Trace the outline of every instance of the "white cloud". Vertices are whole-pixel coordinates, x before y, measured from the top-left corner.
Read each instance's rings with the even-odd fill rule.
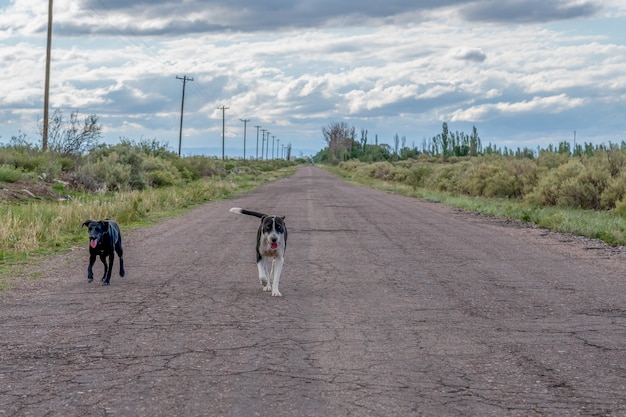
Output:
[[[565,93],[560,95],[544,97],[533,97],[533,99],[516,102],[499,102],[491,104],[484,104],[471,107],[467,109],[458,110],[452,113],[449,120],[453,122],[457,121],[478,122],[490,118],[495,118],[501,115],[506,115],[508,116],[521,113],[560,113],[567,110],[583,106],[585,104],[585,100],[581,98],[574,98],[568,97]]]
[[[595,2],[516,2],[551,11],[553,20],[576,16],[576,24],[544,25],[545,16],[526,24],[500,25],[505,11],[498,9],[491,14],[492,23],[469,24],[466,20],[491,1],[447,1],[434,8],[431,2],[362,2],[360,14],[352,13],[346,2],[338,8],[309,11],[315,15],[305,16],[306,2],[276,2],[256,18],[276,14],[266,23],[253,25],[249,15],[259,11],[259,3],[240,1],[215,3],[222,8],[218,19],[199,9],[194,1],[179,3],[160,1],[128,4],[120,1],[84,3],[76,0],[58,12],[53,54],[51,103],[56,107],[99,115],[112,141],[121,136],[161,136],[162,141],[177,138],[182,83],[174,77],[187,75],[195,79],[187,84],[185,110],[185,141],[192,146],[221,134],[221,104],[230,107],[227,116],[229,136],[240,135],[240,118],[246,117],[273,130],[280,138],[280,130],[302,143],[318,143],[320,128],[332,120],[348,119],[352,124],[377,130],[382,136],[437,133],[442,119],[460,123],[483,123],[487,132],[497,127],[499,137],[506,136],[513,117],[551,116],[581,120],[581,112],[589,117],[588,129],[625,131],[620,123],[626,89],[626,46],[622,37],[614,37],[612,32],[578,32],[579,22],[586,17],[612,19],[611,14],[624,15],[625,6],[615,0],[607,0],[604,10]],[[45,42],[45,7],[33,0],[17,0],[0,14],[0,64],[4,70],[0,84],[0,111],[10,122],[0,122],[0,135],[5,139],[20,125],[33,125],[34,115],[41,115]],[[605,117],[601,114],[614,114],[612,123],[593,123],[592,117]],[[279,18],[293,17],[290,22],[271,30],[271,24]],[[525,21],[518,9],[507,16],[515,22]],[[215,25],[241,29],[216,31]],[[95,34],[75,37],[73,31]],[[340,18],[347,26],[332,26]],[[546,125],[546,138],[553,127]],[[156,36],[136,36],[140,33],[150,33]]]
[[[450,52],[450,56],[455,59],[468,61],[481,62],[485,61],[488,58],[484,51],[480,48],[459,47],[453,48]]]

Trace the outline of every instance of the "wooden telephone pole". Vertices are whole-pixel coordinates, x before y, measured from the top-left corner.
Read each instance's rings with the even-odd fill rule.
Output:
[[[222,160],[226,159],[225,158],[224,150],[225,146],[225,110],[229,109],[228,107],[224,106],[220,107],[217,108],[221,110],[222,110],[223,115],[223,119],[222,138]]]
[[[44,95],[44,112],[43,121],[42,144],[42,151],[46,152],[48,145],[48,135],[49,113],[49,99],[50,77],[51,46],[52,34],[53,8],[53,0],[49,0],[48,17],[47,39],[46,60],[45,80]]]
[[[185,74],[182,78],[178,76],[175,78],[183,81],[182,97],[180,122],[179,137],[178,155],[180,158],[181,154],[182,138],[183,120],[184,106],[185,92],[186,82],[189,81],[194,81],[194,79],[192,78],[188,78]]]
[[[246,131],[247,123],[251,120],[249,119],[240,119],[244,124],[244,140],[243,157],[244,162],[246,158]]]
[[[257,129],[256,144],[256,160],[258,160],[259,141],[259,129],[262,127],[259,125],[255,125],[257,126],[253,126]]]

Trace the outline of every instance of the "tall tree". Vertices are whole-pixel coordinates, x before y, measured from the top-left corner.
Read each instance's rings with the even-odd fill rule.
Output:
[[[440,143],[442,151],[443,159],[444,163],[446,161],[449,153],[450,141],[449,135],[448,126],[446,122],[443,122],[442,128],[442,132],[440,136]]]
[[[397,161],[398,160],[399,154],[399,144],[400,142],[399,135],[396,133],[394,137],[394,157]]]
[[[367,129],[363,129],[362,127],[361,132],[361,138],[360,140],[362,152],[363,156],[365,154],[365,150],[367,145],[367,136],[368,132]]]
[[[355,135],[355,127],[349,127],[346,122],[331,122],[327,127],[323,127],[322,131],[326,144],[327,142],[329,162],[337,162],[343,160],[347,156],[349,156],[352,149],[352,145]]]
[[[481,149],[480,138],[478,135],[476,126],[473,126],[472,133],[470,137],[470,156],[477,156],[480,151],[481,153]]]

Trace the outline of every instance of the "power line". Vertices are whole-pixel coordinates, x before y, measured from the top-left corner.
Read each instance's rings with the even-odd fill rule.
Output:
[[[167,72],[171,71],[171,65],[166,61],[157,48],[159,47],[159,42],[147,41],[146,36],[150,39],[155,39],[155,38],[143,33],[136,27],[123,21],[114,11],[110,6],[106,0],[96,0],[85,2],[78,0],[69,0],[94,20],[94,26],[100,29],[100,33],[104,36],[111,36],[118,39],[133,49],[137,51],[135,55],[136,59],[143,58],[155,64],[151,66],[156,71]],[[199,97],[206,102],[212,101],[210,96],[205,89],[201,87],[201,83],[197,86],[192,84],[191,89],[186,91],[187,99]],[[98,33],[97,31],[92,28],[92,33]]]
[[[185,74],[182,78],[178,76],[175,78],[183,81],[182,95],[181,108],[180,122],[179,139],[178,154],[180,157],[181,153],[182,140],[183,118],[184,110],[185,90],[186,82],[189,81],[194,81],[194,79],[192,78],[188,78]]]

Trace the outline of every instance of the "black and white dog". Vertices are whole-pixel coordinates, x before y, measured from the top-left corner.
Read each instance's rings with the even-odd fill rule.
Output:
[[[125,276],[123,257],[122,239],[119,227],[115,221],[107,219],[103,221],[96,221],[88,220],[83,223],[88,229],[90,244],[89,250],[90,256],[88,270],[88,282],[93,282],[93,272],[92,268],[98,255],[104,265],[104,274],[102,278],[102,285],[109,285],[111,277],[115,251],[119,257],[120,267],[119,273],[121,277]],[[109,261],[107,266],[107,256]]]
[[[272,295],[280,297],[279,286],[280,277],[283,266],[287,240],[287,230],[285,222],[285,216],[268,215],[240,208],[235,207],[230,209],[230,212],[254,216],[261,218],[261,223],[258,230],[256,248],[257,263],[259,274],[259,278],[264,291],[271,291]]]

